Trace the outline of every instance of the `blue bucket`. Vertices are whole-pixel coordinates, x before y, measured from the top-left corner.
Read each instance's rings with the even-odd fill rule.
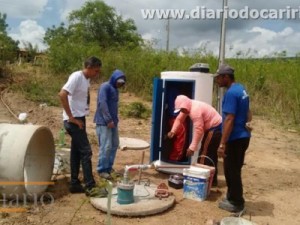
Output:
[[[118,183],[117,193],[118,191],[117,202],[120,204],[130,204],[134,202],[133,189],[134,191],[134,184],[131,183],[127,184],[122,183]]]

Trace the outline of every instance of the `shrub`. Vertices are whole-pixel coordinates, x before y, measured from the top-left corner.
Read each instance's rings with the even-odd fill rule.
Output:
[[[120,113],[121,111],[121,114],[127,117],[135,118],[139,118],[146,119],[150,116],[151,112],[143,103],[139,102],[133,102],[128,105],[124,106],[126,105],[121,106]]]

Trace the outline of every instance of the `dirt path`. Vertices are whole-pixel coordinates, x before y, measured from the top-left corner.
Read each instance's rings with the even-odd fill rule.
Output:
[[[4,86],[2,90],[0,87],[0,123],[6,123],[17,122],[17,118],[16,117],[10,109],[6,103],[4,99],[4,96],[7,90],[6,90]]]
[[[265,225],[295,225],[300,224],[300,200],[299,196],[300,190],[300,159],[299,134],[289,132],[260,117],[254,117],[254,130],[249,149],[246,154],[246,163],[243,169],[243,178],[247,212],[244,216],[247,220],[251,216],[252,221]],[[167,225],[171,224],[186,225],[201,225],[212,219],[218,220],[231,214],[217,208],[217,204],[227,191],[224,176],[220,172],[219,181],[219,187],[213,189],[207,201],[200,202],[184,199],[182,195],[182,190],[172,190],[176,198],[176,205],[166,212],[154,216],[135,218],[118,217],[112,216],[112,224],[129,225],[137,224],[142,225]],[[83,194],[72,195],[68,194],[55,199],[54,204],[48,204],[37,207],[32,207],[29,213],[13,213],[6,215],[0,220],[0,224],[57,224],[62,225],[69,224],[78,225],[76,224],[97,225],[105,223],[106,214],[93,208]],[[61,109],[53,107],[42,108],[35,104],[26,101],[22,97],[12,93],[5,93],[8,103],[16,113],[23,112],[29,112],[29,121],[35,124],[45,125],[50,127],[55,137],[61,125]],[[151,120],[139,120],[120,118],[120,136],[140,138],[149,142],[150,138]],[[125,165],[135,164],[140,162],[142,152],[135,150],[118,151],[116,161],[116,170],[123,170]],[[96,164],[98,151],[92,119],[95,109],[95,101],[92,101],[91,109],[91,115],[88,119],[88,128],[94,153],[93,160],[94,165]],[[167,181],[168,176],[151,170],[143,172],[143,177],[156,184]],[[121,95],[121,101],[125,103],[138,100],[143,101],[126,93]],[[91,99],[96,99],[96,88],[94,87],[91,94]],[[149,161],[149,148],[145,153],[145,162]],[[5,114],[0,114],[0,121],[5,118]],[[222,167],[222,161],[218,166]]]

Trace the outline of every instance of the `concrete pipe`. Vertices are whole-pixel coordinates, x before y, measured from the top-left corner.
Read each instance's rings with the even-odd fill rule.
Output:
[[[21,195],[22,197],[33,194],[40,194],[46,190],[50,182],[53,169],[55,156],[55,150],[54,139],[51,131],[46,127],[35,125],[0,124],[0,193],[8,198],[17,198]]]

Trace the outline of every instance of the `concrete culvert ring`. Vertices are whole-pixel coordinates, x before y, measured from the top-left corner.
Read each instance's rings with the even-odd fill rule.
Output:
[[[24,162],[24,174],[25,188],[28,193],[41,193],[48,187],[43,185],[28,185],[28,183],[33,182],[46,182],[50,180],[52,174],[54,162],[54,152],[55,154],[54,140],[52,134],[48,128],[44,127],[39,127],[32,136],[27,148],[26,156]]]
[[[2,194],[6,194],[8,198],[13,198],[25,194],[39,194],[46,190],[50,182],[54,164],[55,148],[53,136],[50,130],[46,127],[34,125],[2,124],[0,124],[0,175],[1,185],[0,190]]]

